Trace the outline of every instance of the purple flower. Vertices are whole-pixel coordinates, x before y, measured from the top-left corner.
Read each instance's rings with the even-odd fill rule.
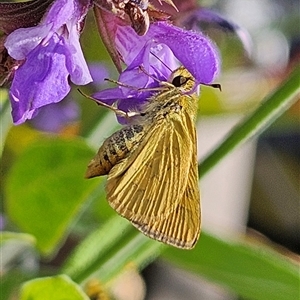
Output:
[[[103,86],[104,80],[105,78],[109,78],[110,76],[109,68],[107,68],[105,64],[97,62],[90,62],[88,66],[93,80],[93,87],[97,88],[101,88]]]
[[[116,35],[117,43],[117,47],[127,65],[133,65],[135,66],[143,64],[148,71],[147,65],[153,66],[155,59],[156,63],[155,69],[165,73],[168,68],[158,61],[162,60],[169,68],[173,68],[175,57],[183,65],[187,68],[199,83],[209,84],[214,80],[219,71],[219,59],[217,49],[207,37],[198,32],[188,31],[177,27],[165,22],[158,22],[151,25],[147,34],[143,37],[137,39],[130,28],[126,27],[120,27]],[[158,53],[159,60],[152,55]],[[160,63],[160,67],[156,66]]]
[[[152,93],[139,90],[137,89],[144,88],[155,87],[159,85],[159,81],[168,80],[171,71],[178,67],[178,61],[189,70],[196,80],[198,84],[211,84],[219,73],[220,63],[218,52],[213,43],[205,36],[200,33],[186,30],[173,26],[166,22],[158,22],[150,25],[150,28],[145,36],[137,36],[131,27],[127,26],[119,26],[116,31],[115,44],[123,60],[128,66],[121,74],[118,81],[137,88],[133,88],[120,86],[95,93],[94,97],[108,104],[118,102],[118,108],[126,111],[139,108],[147,99]],[[145,72],[141,71],[142,66]]]
[[[0,214],[0,231],[4,231],[6,226],[7,221],[5,216],[2,214]]]
[[[86,84],[92,81],[92,80],[79,43],[79,37],[84,18],[90,6],[90,0],[56,0],[39,25],[35,27],[17,29],[8,36],[5,45],[8,51],[9,55],[15,59],[24,62],[16,70],[9,94],[12,106],[12,114],[14,123],[19,124],[34,117],[40,108],[51,103],[56,103],[60,101],[69,93],[70,89],[68,78],[74,83],[80,85]]]
[[[65,126],[69,124],[77,121],[80,115],[80,109],[79,105],[68,96],[65,100],[58,103],[46,105],[40,110],[35,118],[31,122],[35,128],[42,131],[56,133],[60,132]]]

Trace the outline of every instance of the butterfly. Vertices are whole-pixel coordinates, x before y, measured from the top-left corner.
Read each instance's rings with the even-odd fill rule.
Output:
[[[106,187],[107,199],[111,207],[128,220],[139,230],[147,236],[164,243],[183,249],[192,249],[195,245],[199,238],[201,221],[200,202],[200,194],[198,184],[197,142],[195,124],[197,109],[198,97],[194,92],[196,84],[193,76],[184,67],[180,67],[171,73],[169,81],[161,83],[159,91],[149,98],[148,103],[134,117],[130,117],[130,123],[126,125],[106,139],[95,156],[88,165],[86,176],[88,178],[107,174],[107,182]],[[116,113],[121,113],[116,108],[112,107]]]

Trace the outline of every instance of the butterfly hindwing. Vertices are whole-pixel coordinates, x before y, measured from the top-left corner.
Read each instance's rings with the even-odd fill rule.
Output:
[[[182,197],[174,210],[165,218],[160,219],[159,221],[146,223],[139,223],[133,222],[134,225],[146,235],[150,237],[165,243],[181,248],[189,249],[193,248],[199,237],[200,231],[200,195],[198,185],[198,173],[196,153],[196,148],[193,152],[192,164],[189,171],[187,184]]]

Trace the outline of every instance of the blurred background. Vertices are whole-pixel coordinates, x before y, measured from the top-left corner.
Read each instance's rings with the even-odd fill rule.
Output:
[[[222,73],[216,81],[222,85],[222,92],[206,87],[202,87],[199,108],[199,116],[197,125],[199,160],[203,159],[211,150],[215,148],[235,125],[260,105],[261,101],[285,79],[299,62],[300,56],[300,10],[299,1],[269,0],[232,0],[212,1],[173,1],[185,10],[176,21],[187,24],[193,17],[195,12],[205,8],[211,9],[225,18],[228,22],[211,22],[207,19],[198,19],[194,25],[205,32],[219,47],[222,58]],[[242,236],[256,243],[265,243],[286,256],[299,261],[300,248],[299,187],[300,153],[300,122],[299,118],[300,104],[299,100],[294,105],[257,139],[253,139],[234,151],[227,157],[200,182],[203,217],[203,230],[224,239],[235,240]],[[44,110],[30,123],[10,129],[4,149],[1,167],[1,172],[4,178],[21,148],[25,146],[41,132],[54,133],[64,136],[85,135],[92,131],[95,136],[91,146],[96,147],[102,142],[101,137],[108,136],[110,131],[117,127],[113,114],[100,108],[95,109],[95,103],[82,98],[74,88],[68,100]],[[140,275],[133,270],[115,284],[114,291],[116,299],[145,299],[149,300],[168,299],[180,300],[187,299],[239,299],[239,296],[220,286],[209,282],[205,279],[182,270],[160,259],[147,267]],[[88,18],[81,40],[95,82],[83,89],[87,94],[108,86],[104,78],[117,79],[118,75],[99,37],[91,14]],[[104,206],[94,201],[89,209],[84,212],[71,235],[55,256],[49,260],[42,260],[41,266],[49,269],[59,266],[73,246],[78,242],[78,238],[98,226],[99,210]],[[35,252],[24,252],[20,256],[20,250],[13,253],[9,260],[27,270],[38,268],[38,258]],[[15,230],[15,225],[7,218],[2,204],[2,214],[0,224],[2,230]],[[100,137],[98,128],[94,128],[94,122],[102,120]],[[6,91],[0,90],[1,95],[5,95]],[[114,214],[107,207],[108,214]]]

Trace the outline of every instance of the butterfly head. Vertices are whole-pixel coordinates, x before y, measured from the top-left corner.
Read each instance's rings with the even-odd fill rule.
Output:
[[[169,82],[177,88],[181,90],[184,94],[189,93],[193,93],[195,90],[197,86],[195,79],[192,75],[187,69],[182,66],[172,72],[170,77]]]

